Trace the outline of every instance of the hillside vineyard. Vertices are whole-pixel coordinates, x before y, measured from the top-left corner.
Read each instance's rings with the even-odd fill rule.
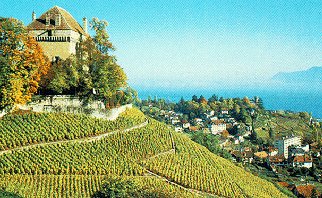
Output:
[[[1,152],[0,157],[0,186],[10,192],[16,192],[24,197],[89,197],[98,189],[104,179],[117,176],[137,181],[144,188],[168,197],[194,197],[198,196],[229,197],[286,197],[274,185],[247,172],[228,161],[211,153],[205,148],[193,142],[182,134],[176,133],[166,125],[149,118],[147,123],[146,118],[138,109],[126,110],[116,121],[106,121],[68,114],[38,114],[8,115],[1,121],[2,127],[10,123],[16,123],[11,125],[12,130],[5,128],[6,132],[10,131],[10,135],[2,145],[11,145],[11,148],[17,148],[9,152]],[[62,138],[66,141],[53,141],[65,136],[63,130],[51,129],[51,125],[46,125],[47,119],[53,119],[62,129],[71,127],[70,136]],[[28,145],[30,142],[21,142],[19,138],[15,138],[24,135],[33,140],[37,137],[36,141],[30,141],[34,146],[21,149],[17,146]],[[51,138],[44,138],[40,129],[51,131]],[[95,140],[95,135],[104,134],[111,134]],[[91,119],[95,124],[96,131],[92,129],[94,125],[86,124]],[[15,120],[24,121],[24,125],[19,125]],[[52,142],[52,144],[41,144],[41,142]],[[84,127],[80,127],[79,123],[84,123]],[[30,133],[24,134],[24,130]],[[8,150],[8,146],[2,147]]]

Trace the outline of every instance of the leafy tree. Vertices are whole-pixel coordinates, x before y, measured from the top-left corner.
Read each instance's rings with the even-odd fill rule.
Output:
[[[208,134],[201,132],[203,131],[199,131],[192,134],[191,138],[193,141],[206,147],[207,149],[215,154],[219,155],[228,159],[230,159],[232,158],[230,154],[219,146],[219,141],[218,137],[212,134]]]
[[[198,102],[198,97],[195,95],[192,96],[192,101],[197,102]]]
[[[218,95],[217,97],[214,93],[208,100],[209,104],[210,103],[218,101]]]
[[[0,72],[0,109],[12,106],[16,104],[23,104],[30,101],[32,95],[37,92],[37,91],[41,77],[46,74],[50,66],[48,59],[44,54],[41,48],[33,38],[29,36],[21,21],[11,18],[0,18],[0,65],[1,63]]]
[[[109,36],[106,30],[107,26],[108,26],[108,22],[104,20],[100,20],[97,18],[93,18],[91,22],[90,21],[90,26],[96,33],[96,34],[93,39],[93,40],[98,50],[103,54],[109,54],[107,53],[111,50],[114,50],[113,44],[109,41]]]
[[[138,197],[137,187],[138,189],[138,187],[136,183],[130,180],[126,180],[121,178],[111,178],[103,183],[102,188],[91,197],[96,198],[123,198]]]
[[[271,127],[270,126],[269,133],[269,138],[273,140],[275,139],[275,133]]]
[[[207,104],[207,101],[203,95],[202,94],[198,100],[198,102],[203,104]]]

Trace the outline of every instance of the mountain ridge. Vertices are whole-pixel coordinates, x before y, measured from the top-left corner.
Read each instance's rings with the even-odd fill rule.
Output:
[[[322,83],[322,66],[315,66],[305,70],[290,72],[280,72],[274,75],[271,79],[275,81],[281,81],[287,83]]]

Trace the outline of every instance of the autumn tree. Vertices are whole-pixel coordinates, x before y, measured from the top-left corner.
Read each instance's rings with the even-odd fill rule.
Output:
[[[28,34],[21,21],[11,18],[0,18],[0,109],[13,106],[16,104],[23,104],[29,101],[34,93],[37,91],[41,77],[46,74],[50,66],[48,59],[44,54],[41,48],[33,38],[28,36]]]

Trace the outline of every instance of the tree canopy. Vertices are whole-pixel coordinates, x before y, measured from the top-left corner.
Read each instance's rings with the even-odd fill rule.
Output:
[[[50,67],[48,59],[44,54],[41,48],[33,38],[29,36],[21,21],[11,18],[0,18],[0,91],[0,109],[13,106],[16,104],[23,104],[30,100],[32,95],[37,92],[41,76],[45,75]]]

